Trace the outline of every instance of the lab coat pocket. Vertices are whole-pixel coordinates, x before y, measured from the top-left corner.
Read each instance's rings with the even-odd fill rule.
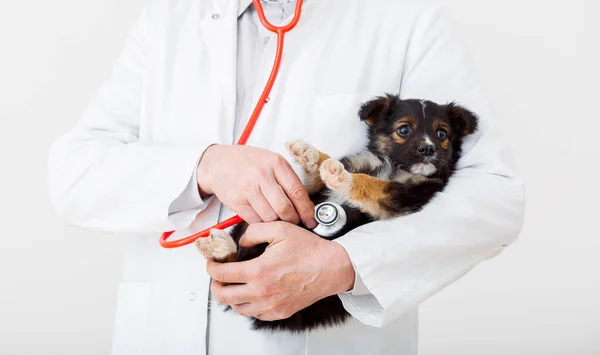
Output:
[[[146,329],[150,299],[150,283],[146,282],[121,282],[119,286],[118,295],[117,308],[115,316],[115,323],[112,355],[140,355],[144,354],[144,341]]]
[[[361,105],[374,97],[376,95],[364,93],[358,93],[356,94],[334,94],[322,95],[315,98],[312,113],[312,117],[314,121],[314,129],[312,135],[315,144],[323,151],[333,157],[338,157],[356,152],[363,149],[367,142],[367,125],[359,119],[358,113]]]

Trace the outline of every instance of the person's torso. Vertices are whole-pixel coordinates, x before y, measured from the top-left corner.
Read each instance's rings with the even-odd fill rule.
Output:
[[[417,0],[311,0],[305,6],[298,26],[286,35],[282,65],[275,85],[248,143],[286,155],[283,142],[293,139],[304,139],[335,158],[363,149],[366,139],[366,125],[358,119],[357,113],[361,103],[388,92],[397,93],[400,87],[409,40],[418,12],[422,7]],[[209,316],[207,309],[209,280],[204,268],[205,262],[193,246],[167,250],[158,247],[158,235],[133,238],[127,256],[123,281],[120,286],[113,354],[174,354],[181,355],[204,354],[207,323],[210,324],[209,345],[211,355],[330,354],[416,354],[417,311],[380,328],[369,327],[354,320],[342,327],[302,334],[262,333],[249,330],[247,320],[232,313],[224,313],[221,307],[213,303]],[[237,103],[236,90],[238,0],[159,0],[152,16],[157,19],[156,36],[151,44],[150,61],[143,86],[140,138],[141,143],[194,146],[200,140],[226,144],[235,144],[234,129]],[[271,70],[277,43],[274,36],[266,45],[259,67],[250,101],[253,109]],[[204,229],[233,214],[215,200],[195,221],[192,230]]]

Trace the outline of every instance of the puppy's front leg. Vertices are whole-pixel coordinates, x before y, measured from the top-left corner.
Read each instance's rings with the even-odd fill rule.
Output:
[[[340,161],[333,159],[326,159],[320,167],[320,177],[327,187],[334,192],[334,196],[339,200],[349,203],[374,218],[379,219],[389,218],[389,213],[385,207],[388,196],[386,192],[389,181],[383,180],[364,174],[357,173],[353,174],[347,171],[344,166]]]
[[[206,259],[208,259],[224,263],[237,261],[237,247],[235,242],[231,236],[225,231],[216,229],[212,229],[208,237],[198,239],[196,242],[196,246]]]
[[[320,177],[319,168],[323,161],[330,159],[328,155],[319,151],[314,147],[307,143],[301,140],[286,142],[286,146],[294,158],[297,164],[301,165],[306,175],[305,184],[309,194],[319,191],[324,187],[323,182]]]
[[[386,219],[417,211],[425,205],[433,196],[437,192],[443,189],[443,182],[439,179],[434,179],[421,176],[416,176],[405,182],[400,182],[392,180],[383,180],[369,175],[357,173],[352,174],[347,171],[342,163],[334,159],[328,159],[321,165],[320,170],[321,177],[326,185],[340,200],[345,201],[376,219]]]

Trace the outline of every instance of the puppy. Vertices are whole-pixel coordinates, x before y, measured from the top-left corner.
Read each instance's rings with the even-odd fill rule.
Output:
[[[396,96],[388,94],[364,103],[359,110],[359,118],[368,125],[369,144],[364,151],[338,160],[299,139],[285,144],[296,162],[302,166],[305,174],[305,184],[311,199],[316,204],[327,201],[339,203],[346,212],[347,221],[343,228],[332,235],[322,236],[328,239],[335,239],[360,226],[373,221],[393,218],[419,211],[439,192],[445,187],[454,170],[461,153],[462,138],[477,130],[478,118],[474,113],[465,108],[455,104],[440,105],[430,101],[409,99],[403,100]],[[329,296],[283,320],[269,322],[251,318],[253,330],[264,330],[297,332],[323,327],[330,327],[342,324],[349,317],[338,296]],[[230,235],[220,230],[212,230],[210,237],[199,239],[197,246],[201,253],[207,258],[222,262],[230,262],[250,260],[262,254],[268,245],[264,244],[248,248],[239,248],[239,240],[249,225],[242,223],[234,227]]]

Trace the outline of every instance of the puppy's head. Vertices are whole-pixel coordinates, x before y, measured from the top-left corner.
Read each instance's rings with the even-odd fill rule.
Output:
[[[445,175],[453,168],[459,155],[463,137],[474,132],[477,128],[478,118],[474,113],[459,105],[452,103],[445,105],[439,105],[430,101],[410,99],[402,100],[397,96],[388,95],[384,97],[379,97],[363,104],[359,112],[360,119],[367,123],[370,128],[370,148],[378,153],[388,157],[402,168],[415,174],[426,176]]]

